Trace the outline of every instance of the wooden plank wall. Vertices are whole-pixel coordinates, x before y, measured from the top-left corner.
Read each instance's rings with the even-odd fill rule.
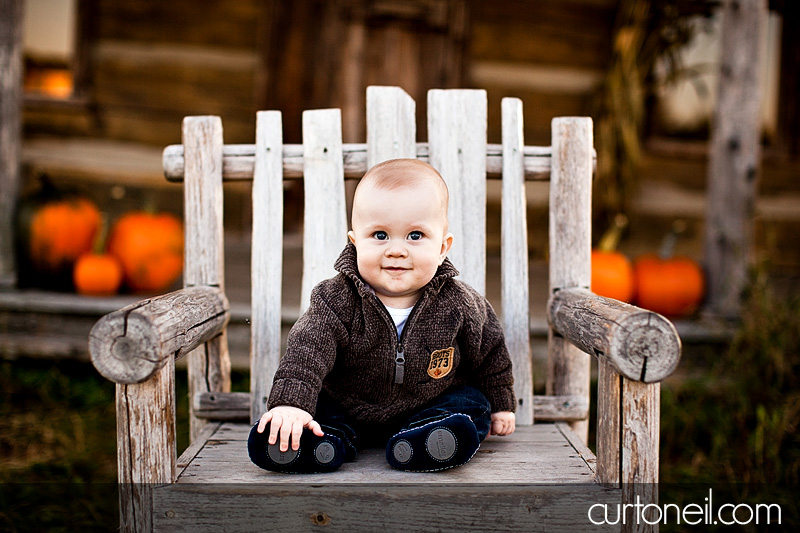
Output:
[[[214,114],[222,116],[226,142],[253,142],[256,109],[280,109],[284,115],[285,142],[301,142],[300,113],[306,108],[338,107],[343,110],[344,142],[364,142],[364,92],[368,85],[400,85],[418,102],[419,140],[426,138],[425,94],[429,88],[487,87],[489,100],[489,142],[500,142],[500,100],[505,96],[519,96],[525,103],[525,143],[549,143],[551,116],[588,114],[592,92],[607,61],[615,1],[607,0],[513,0],[501,2],[468,2],[464,0],[355,0],[237,1],[207,0],[199,6],[189,0],[120,2],[109,0],[81,0],[89,61],[88,106],[29,107],[25,114],[26,132],[89,136],[162,145],[179,142],[181,118],[193,114]]]
[[[252,142],[255,126],[254,103],[254,79],[256,66],[261,3],[253,0],[191,2],[184,0],[165,2],[158,0],[140,0],[136,2],[118,2],[111,0],[96,0],[93,54],[94,93],[104,133],[111,138],[166,144],[180,138],[180,124],[184,116],[194,114],[213,114],[222,116],[227,142]]]
[[[261,70],[269,80],[264,84],[262,103],[276,104],[283,113],[286,143],[301,142],[300,117],[303,109],[329,107],[342,108],[343,142],[363,142],[365,138],[365,91],[369,85],[401,86],[417,103],[417,131],[426,137],[425,102],[427,89],[460,87],[465,80],[465,58],[470,3],[465,0],[296,0],[292,2],[273,2],[265,18],[273,21],[268,30],[270,38],[262,58],[264,62]]]
[[[470,54],[471,84],[487,89],[489,104],[489,142],[500,142],[500,102],[503,97],[519,97],[524,103],[525,144],[546,145],[550,144],[551,118],[557,116],[583,116],[592,114],[592,101],[610,59],[612,31],[617,3],[610,0],[510,0],[501,2],[473,2]]]
[[[195,114],[218,114],[224,119],[226,142],[253,142],[255,127],[255,81],[258,58],[262,3],[255,0],[239,0],[232,2],[217,0],[204,1],[202,5],[184,0],[165,2],[158,0],[139,0],[135,2],[118,2],[111,0],[86,0],[81,5],[87,12],[89,34],[85,36],[91,63],[86,105],[33,107],[26,110],[26,134],[49,133],[98,137],[116,140],[140,142],[160,146],[180,142],[182,117]]]

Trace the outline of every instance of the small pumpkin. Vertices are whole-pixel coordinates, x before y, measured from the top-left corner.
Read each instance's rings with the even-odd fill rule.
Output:
[[[46,202],[34,211],[30,221],[28,242],[31,265],[39,273],[45,275],[58,275],[66,270],[71,271],[76,260],[83,254],[92,250],[93,243],[100,226],[101,218],[99,210],[94,203],[84,197],[75,197]]]
[[[601,239],[596,249],[592,250],[591,259],[591,290],[596,294],[626,302],[632,302],[635,290],[635,285],[632,265],[630,260],[623,254],[616,250],[622,231],[627,224],[627,218],[621,214],[615,217],[613,224]]]
[[[164,291],[180,277],[183,269],[183,229],[180,220],[170,213],[152,213],[141,211],[134,211],[126,214],[119,218],[111,230],[108,243],[108,252],[116,257],[122,266],[124,283],[132,292],[157,292]]]
[[[108,230],[108,225],[106,216],[101,216],[101,227],[95,240],[92,251],[81,255],[76,262],[73,271],[73,284],[77,293],[88,296],[109,296],[117,293],[122,285],[123,274],[121,264],[115,256],[105,252],[106,241]]]
[[[684,229],[683,223],[676,223],[665,239],[660,254],[646,254],[637,258],[634,263],[634,274],[637,287],[636,300],[637,306],[671,317],[685,317],[695,312],[702,302],[705,291],[705,278],[703,270],[697,262],[685,256],[674,256],[674,247],[677,237]]]
[[[73,279],[76,291],[80,294],[90,296],[108,296],[116,294],[119,290],[122,283],[123,275],[122,267],[119,261],[115,256],[105,253],[89,252],[78,258],[73,271]]]

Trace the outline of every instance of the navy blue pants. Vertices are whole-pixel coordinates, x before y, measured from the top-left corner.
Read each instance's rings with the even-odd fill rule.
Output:
[[[489,433],[491,421],[491,408],[487,399],[478,389],[465,385],[450,387],[441,395],[408,416],[385,424],[366,424],[350,419],[338,404],[326,394],[322,392],[318,401],[315,419],[318,423],[336,428],[344,433],[352,445],[358,449],[373,447],[384,447],[391,436],[402,430],[411,429],[453,414],[466,414],[471,418],[476,427],[480,440],[483,441]]]

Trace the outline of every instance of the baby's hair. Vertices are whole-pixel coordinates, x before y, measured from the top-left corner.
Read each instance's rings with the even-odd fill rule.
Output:
[[[417,159],[409,158],[407,159],[392,159],[376,164],[367,171],[359,183],[359,187],[367,184],[379,189],[392,190],[419,184],[425,181],[432,180],[440,189],[446,214],[449,201],[449,192],[446,184],[440,173],[431,165]]]

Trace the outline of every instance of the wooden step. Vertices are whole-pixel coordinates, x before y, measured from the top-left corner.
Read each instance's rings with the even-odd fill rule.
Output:
[[[263,530],[307,530],[313,526],[329,526],[338,531],[462,530],[467,531],[505,530],[528,531],[576,531],[576,526],[589,524],[587,514],[590,507],[598,503],[616,506],[621,497],[620,490],[601,487],[594,482],[594,455],[565,424],[539,424],[519,428],[510,437],[489,437],[473,459],[462,467],[435,473],[411,473],[394,470],[386,462],[384,449],[363,450],[356,461],[346,464],[334,473],[303,475],[279,474],[262,470],[249,461],[246,446],[250,425],[223,423],[203,444],[186,451],[179,461],[180,472],[176,484],[154,488],[154,525],[156,530],[183,531],[237,530],[252,528]]]

